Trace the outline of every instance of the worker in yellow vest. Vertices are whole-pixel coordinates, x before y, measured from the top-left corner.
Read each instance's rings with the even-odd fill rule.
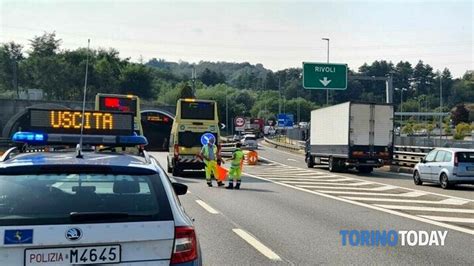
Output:
[[[211,174],[216,178],[217,174],[217,160],[220,160],[217,147],[215,144],[215,138],[209,138],[207,144],[203,146],[201,150],[200,155],[203,159],[205,166],[205,172],[207,184],[209,187],[213,187],[212,186]],[[220,181],[216,179],[217,183],[219,187],[225,185]]]
[[[236,150],[233,152],[231,160],[231,166],[229,172],[229,183],[226,189],[233,189],[234,187],[234,182],[236,182],[235,189],[240,189],[241,181],[242,167],[241,169],[243,158],[244,160],[244,154],[242,150],[241,149],[241,143],[237,143],[236,146]]]

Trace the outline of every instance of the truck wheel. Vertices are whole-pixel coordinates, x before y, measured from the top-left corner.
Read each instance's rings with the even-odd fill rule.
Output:
[[[315,164],[314,159],[314,157],[310,155],[309,154],[306,158],[307,167],[309,168],[313,168]]]
[[[359,174],[360,173],[371,173],[373,171],[373,167],[371,166],[362,166],[358,167]]]
[[[336,165],[335,159],[332,157],[330,157],[328,163],[328,167],[330,172],[335,172],[337,171],[336,167],[335,163]]]

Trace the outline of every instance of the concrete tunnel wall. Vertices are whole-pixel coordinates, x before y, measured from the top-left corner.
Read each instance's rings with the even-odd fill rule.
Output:
[[[63,108],[76,110],[80,110],[82,107],[82,102],[78,101],[42,101],[10,99],[0,99],[0,132],[2,132],[2,137],[7,138],[11,137],[12,131],[15,131],[19,120],[26,114],[26,110],[28,107],[43,108]],[[150,110],[163,111],[174,115],[176,108],[175,106],[164,106],[142,103],[141,106],[141,110]],[[94,102],[86,102],[86,109],[94,109]]]

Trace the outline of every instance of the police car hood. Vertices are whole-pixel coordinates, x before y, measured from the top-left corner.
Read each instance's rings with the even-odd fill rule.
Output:
[[[107,153],[84,153],[83,158],[76,158],[75,153],[69,152],[56,152],[52,153],[41,153],[21,154],[0,164],[0,174],[18,174],[23,172],[27,173],[33,171],[45,172],[58,170],[65,172],[106,172],[111,173],[115,172],[120,173],[151,174],[157,173],[154,166],[146,162],[144,158],[127,154]]]

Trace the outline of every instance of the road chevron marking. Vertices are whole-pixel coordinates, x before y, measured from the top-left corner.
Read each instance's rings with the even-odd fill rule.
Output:
[[[396,194],[390,193],[385,193],[369,192],[349,191],[339,191],[321,190],[317,190],[318,192],[330,194],[352,195],[358,195],[373,196],[377,196],[398,197],[403,197],[412,198],[422,196],[428,194],[426,193],[412,192],[400,193]]]
[[[388,209],[393,209],[404,210],[411,211],[409,210],[416,211],[439,212],[456,213],[465,213],[474,214],[474,210],[468,209],[459,209],[449,208],[429,207],[410,206],[400,205],[381,205],[377,204],[374,206],[376,206]]]
[[[474,202],[474,200],[462,198],[459,197],[446,195],[433,192],[428,192],[429,194],[443,197],[451,199],[457,199],[470,202]],[[406,190],[421,192],[425,192],[427,191],[420,190],[404,187],[396,186],[392,186],[395,188],[398,188]],[[286,165],[260,156],[261,159],[277,164],[281,166],[285,166]],[[391,186],[393,185],[387,185],[387,184],[374,181],[370,181],[374,184],[377,184],[383,186]],[[364,181],[366,180],[354,178],[352,179],[360,181]],[[339,176],[342,177],[347,177],[345,176]],[[275,150],[278,150],[276,149],[272,148]],[[299,168],[302,169],[304,168]]]
[[[420,217],[422,217],[433,220],[439,221],[450,222],[463,223],[467,223],[474,224],[474,218],[464,218],[450,217],[436,216],[424,215],[420,215]]]
[[[311,190],[287,184],[266,178],[260,177],[256,175],[245,173],[247,175],[254,178],[274,183],[283,186],[301,191],[320,196],[344,202],[351,204],[356,205],[383,212],[418,221],[442,227],[454,230],[472,235],[474,235],[474,230],[455,225],[445,223],[429,219],[419,216],[405,213],[394,210],[382,208],[375,205],[371,205],[366,203],[360,202],[355,201],[335,196],[326,194]]]
[[[276,261],[281,261],[282,259],[274,252],[269,248],[263,244],[258,240],[254,237],[242,229],[237,228],[231,230],[235,233],[253,247],[262,254],[271,260]]]
[[[394,202],[415,203],[426,204],[447,205],[462,205],[466,203],[467,202],[459,201],[451,201],[450,199],[437,201],[423,200],[400,199],[375,198],[353,197],[348,197],[344,196],[343,198],[351,200],[360,201],[364,201],[385,202]]]

